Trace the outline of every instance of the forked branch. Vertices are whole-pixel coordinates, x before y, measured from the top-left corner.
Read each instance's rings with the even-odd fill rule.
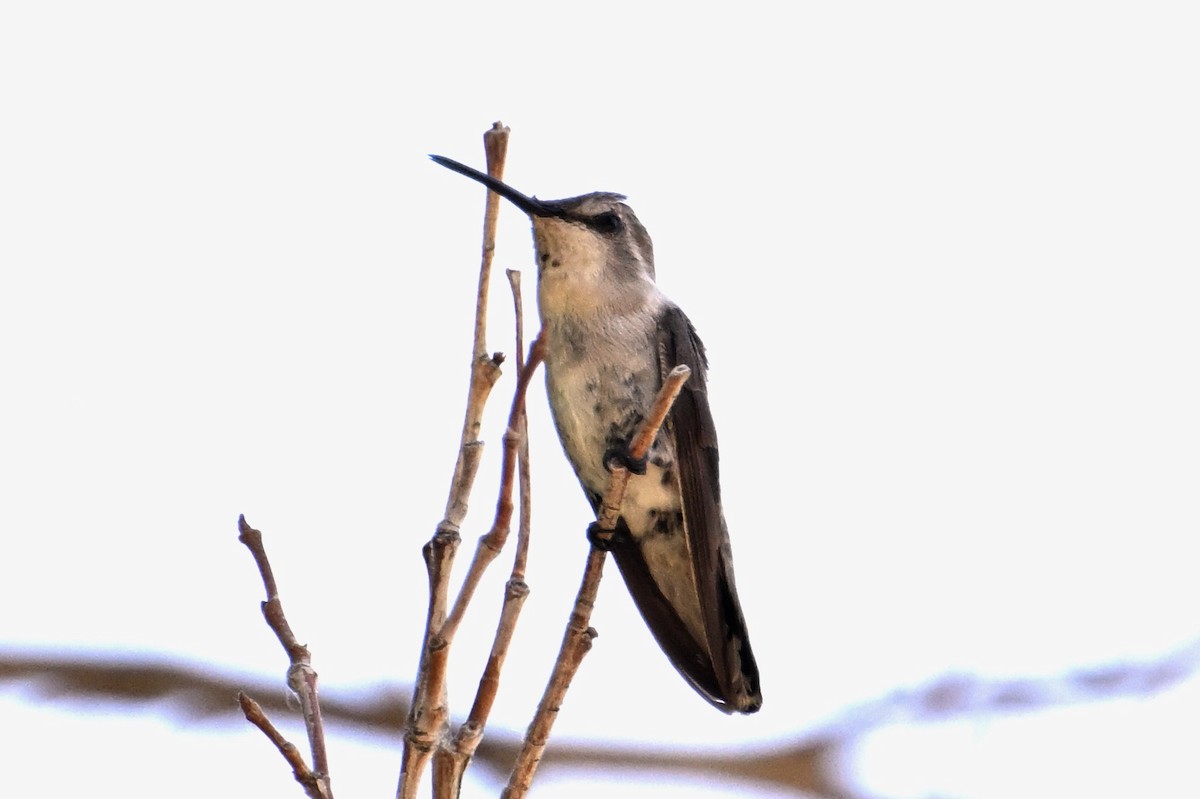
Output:
[[[414,799],[422,772],[436,748],[449,734],[447,698],[445,691],[445,656],[437,654],[440,647],[439,636],[448,612],[450,573],[460,540],[459,531],[468,509],[468,500],[482,453],[483,443],[479,438],[484,408],[492,388],[499,377],[503,354],[487,355],[486,336],[487,303],[500,199],[489,192],[485,207],[483,242],[477,297],[471,373],[459,454],[455,467],[444,518],[423,550],[429,578],[430,598],[421,656],[404,738],[401,772],[397,792],[400,799]],[[509,130],[498,122],[483,135],[488,173],[502,178]]]
[[[239,693],[239,702],[248,721],[256,725],[276,746],[291,766],[295,777],[312,799],[332,799],[324,732],[317,691],[317,673],[312,667],[310,654],[306,646],[299,643],[285,616],[272,569],[263,544],[261,532],[249,526],[244,517],[239,516],[239,539],[252,553],[263,581],[268,599],[261,604],[264,617],[289,656],[288,685],[299,699],[312,754],[313,766],[310,770],[295,746],[284,739],[255,701],[243,693]]]

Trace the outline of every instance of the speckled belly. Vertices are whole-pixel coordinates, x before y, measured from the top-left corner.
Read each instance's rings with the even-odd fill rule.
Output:
[[[602,461],[607,450],[626,445],[653,400],[659,385],[657,368],[639,370],[619,369],[582,359],[573,363],[547,364],[547,388],[554,419],[563,447],[587,494],[596,499],[607,489],[609,474]],[[620,512],[632,536],[639,542],[649,570],[659,588],[679,614],[697,642],[705,640],[675,462],[675,444],[668,428],[662,429],[652,448],[645,475],[633,475],[627,485]]]

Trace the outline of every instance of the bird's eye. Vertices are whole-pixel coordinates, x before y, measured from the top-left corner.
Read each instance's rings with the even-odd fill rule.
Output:
[[[617,213],[609,211],[595,216],[592,220],[593,227],[600,232],[605,233],[614,233],[622,229],[622,222]]]

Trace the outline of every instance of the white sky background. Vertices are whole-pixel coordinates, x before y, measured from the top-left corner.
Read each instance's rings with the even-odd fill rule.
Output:
[[[262,586],[235,534],[239,511],[265,533],[291,623],[311,646],[327,692],[412,677],[427,591],[419,550],[441,517],[463,411],[484,190],[426,160],[431,151],[482,166],[481,133],[497,118],[513,127],[507,179],[546,199],[603,189],[624,192],[655,239],[659,285],[688,312],[706,343],[739,584],[763,674],[765,709],[754,718],[724,718],[695,697],[656,649],[611,568],[592,624],[601,632],[555,728],[556,739],[631,740],[722,746],[774,740],[835,720],[848,708],[956,671],[993,679],[1050,678],[1071,669],[1163,656],[1197,638],[1194,543],[1200,463],[1198,23],[1187,3],[824,4],[693,7],[681,16],[637,4],[451,7],[248,2],[7,4],[0,12],[0,524],[4,537],[0,646],[163,655],[281,677],[286,661],[257,612]],[[1153,699],[880,732],[856,756],[864,783],[883,796],[1121,796],[1135,789],[1196,794],[1200,780],[1179,742],[1197,739],[1196,681]],[[12,686],[2,693],[7,788],[15,795],[68,795],[116,778],[127,796],[209,796],[214,783],[247,795],[299,796],[283,763],[254,730],[181,722],[170,713],[27,703]],[[554,438],[539,380],[531,393],[536,528],[528,600],[492,725],[523,730],[546,678],[586,553],[587,507]],[[330,753],[339,795],[392,795],[399,750],[339,736]],[[508,568],[502,556],[458,642],[451,672],[453,707],[468,707]],[[526,220],[504,210],[489,348],[513,353],[505,269],[533,265]],[[492,516],[501,427],[515,371],[497,387],[461,567]],[[673,795],[642,779],[621,789],[631,795]],[[533,270],[528,270],[529,335],[535,332]]]

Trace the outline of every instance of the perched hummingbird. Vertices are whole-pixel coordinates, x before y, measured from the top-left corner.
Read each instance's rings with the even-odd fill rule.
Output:
[[[607,544],[647,625],[674,666],[700,695],[723,712],[753,713],[761,707],[759,676],[735,586],[730,545],[720,500],[717,439],[706,396],[706,353],[687,316],[657,288],[650,237],[621,195],[601,192],[550,202],[524,195],[501,181],[443,156],[433,155],[433,161],[483,184],[527,213],[532,221],[538,276],[538,305],[545,342],[546,385],[553,417],[562,445],[595,512],[608,482],[609,465],[615,457],[634,471],[624,495],[617,531]],[[629,458],[629,442],[671,368],[685,363],[692,372],[644,462]]]

